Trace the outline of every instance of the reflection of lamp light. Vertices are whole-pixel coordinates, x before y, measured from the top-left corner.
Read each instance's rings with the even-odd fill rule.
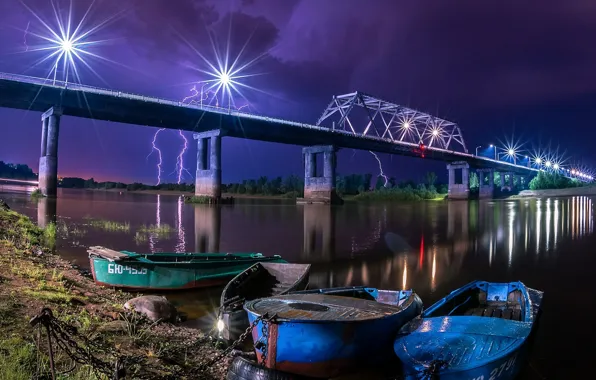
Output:
[[[407,281],[407,258],[405,258],[404,261],[403,280],[402,278],[402,289],[404,290],[406,289]]]

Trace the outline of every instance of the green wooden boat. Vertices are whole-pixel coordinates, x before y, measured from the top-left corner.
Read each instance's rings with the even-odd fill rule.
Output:
[[[117,251],[98,246],[88,248],[91,270],[95,281],[98,285],[138,290],[165,290],[188,289],[222,285],[257,262],[268,262],[287,263],[279,255],[265,256],[260,253],[172,253],[142,254],[126,251]]]

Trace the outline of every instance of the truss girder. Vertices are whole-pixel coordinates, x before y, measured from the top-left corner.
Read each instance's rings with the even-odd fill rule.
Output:
[[[458,125],[454,123],[417,110],[402,106],[382,100],[361,92],[355,92],[334,97],[317,122],[316,126],[325,126],[333,130],[339,130],[364,137],[371,137],[385,140],[388,139],[396,143],[402,143],[423,144],[428,147],[434,147],[467,153],[467,148],[460,129]],[[366,124],[361,126],[363,128],[355,128],[355,121],[349,118],[355,107],[364,109],[367,119]]]

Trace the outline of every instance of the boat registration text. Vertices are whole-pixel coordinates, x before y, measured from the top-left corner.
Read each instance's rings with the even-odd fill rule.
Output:
[[[133,275],[142,275],[147,274],[147,268],[138,269],[127,266],[123,266],[118,264],[113,263],[109,263],[111,264],[108,264],[108,273],[111,274],[121,274],[125,273]]]
[[[483,375],[475,377],[470,380],[496,380],[501,378],[501,375],[513,368],[516,360],[517,354],[507,360],[497,367],[494,368],[490,373],[489,377],[487,378]]]

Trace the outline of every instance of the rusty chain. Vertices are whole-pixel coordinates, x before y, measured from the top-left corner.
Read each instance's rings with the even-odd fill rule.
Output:
[[[30,323],[32,327],[45,327],[48,338],[48,348],[50,360],[50,367],[52,378],[55,379],[57,373],[54,364],[54,344],[61,350],[75,363],[91,366],[94,371],[113,379],[123,379],[126,375],[124,364],[125,359],[128,364],[135,364],[138,358],[132,357],[123,358],[115,349],[105,349],[96,345],[84,336],[78,333],[76,327],[68,325],[54,317],[50,308],[43,308],[41,313],[31,319]],[[213,359],[200,365],[196,370],[203,372],[224,357],[228,355],[236,348],[245,341],[255,327],[262,321],[261,333],[266,342],[268,334],[268,323],[272,322],[276,316],[269,317],[267,313],[257,317],[237,339]],[[107,353],[116,359],[113,365],[94,356],[91,351],[101,351]],[[264,342],[261,362],[264,366],[267,355],[266,343]],[[75,339],[76,336],[87,348],[82,348]],[[37,341],[38,350],[41,349],[40,341],[41,333]],[[72,368],[62,373],[71,372],[74,368],[74,364]]]
[[[261,357],[261,365],[265,366],[266,361],[268,353],[268,348],[267,344],[268,338],[268,324],[265,320],[263,324],[262,322],[261,331],[261,336],[263,344],[262,352]],[[266,313],[265,316],[267,315]]]
[[[45,327],[48,338],[48,347],[50,362],[50,369],[52,373],[52,378],[55,378],[56,372],[54,365],[54,355],[52,341],[54,341],[57,347],[63,351],[68,357],[76,363],[91,366],[93,370],[109,377],[116,379],[122,379],[125,375],[125,371],[119,360],[118,355],[113,352],[110,353],[116,357],[115,367],[95,357],[91,352],[91,346],[95,346],[85,337],[79,334],[76,328],[58,320],[53,315],[52,311],[48,308],[43,308],[41,313],[31,319],[30,324],[34,327],[40,324]],[[76,337],[83,341],[87,349],[82,349],[74,338]],[[73,368],[67,372],[72,371]]]

